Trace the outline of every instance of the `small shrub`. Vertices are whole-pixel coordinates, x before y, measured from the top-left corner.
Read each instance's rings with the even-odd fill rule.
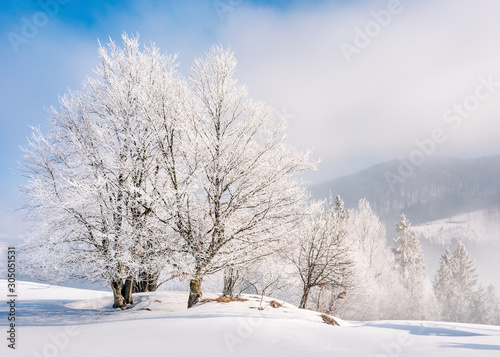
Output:
[[[227,303],[237,301],[241,302],[249,300],[242,298],[236,298],[228,296],[221,296],[219,297],[214,299],[210,298],[204,298],[199,300],[200,303],[214,302],[221,303]]]
[[[273,300],[268,304],[272,307],[274,308],[278,308],[284,306],[278,302],[279,301]]]
[[[340,326],[336,320],[330,316],[323,314],[319,315],[322,317],[324,323],[331,325]]]

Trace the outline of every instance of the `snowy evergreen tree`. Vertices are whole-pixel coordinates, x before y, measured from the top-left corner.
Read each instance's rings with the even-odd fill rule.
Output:
[[[452,264],[453,256],[450,250],[447,248],[445,254],[440,257],[440,265],[438,270],[434,277],[433,286],[434,291],[437,301],[441,318],[446,321],[453,321],[453,302],[455,298],[456,290],[453,279],[454,275]]]
[[[423,253],[417,233],[410,229],[410,223],[403,213],[400,218],[400,222],[396,228],[398,236],[394,241],[395,247],[393,250],[396,266],[403,285],[406,290],[405,307],[408,312],[408,318],[419,319],[424,318],[425,304],[424,298],[426,294],[425,291],[428,287],[426,282],[427,278],[425,274],[425,263]]]
[[[491,284],[486,288],[486,298],[485,296],[486,304],[486,314],[482,323],[486,324],[495,325],[500,325],[500,297],[497,295],[495,287]]]
[[[442,320],[454,322],[463,322],[489,324],[498,324],[500,305],[499,299],[495,292],[494,287],[490,285],[486,290],[479,281],[474,261],[471,258],[464,244],[460,241],[457,247],[453,254],[447,249],[445,254],[442,256],[439,269],[434,278],[434,290],[438,303]]]
[[[453,254],[451,268],[453,272],[453,285],[454,293],[452,303],[453,308],[452,321],[459,322],[471,322],[473,318],[474,304],[475,295],[478,291],[478,277],[475,264],[471,258],[465,246],[462,242],[459,242],[457,247]]]
[[[359,201],[358,208],[350,211],[348,227],[350,246],[349,254],[353,263],[352,285],[345,290],[346,294],[339,290],[334,292],[330,296],[330,304],[323,309],[327,311],[336,311],[342,318],[358,320],[372,320],[384,318],[399,318],[398,310],[393,301],[398,301],[402,293],[402,288],[398,278],[395,273],[394,261],[391,251],[386,245],[386,233],[385,228],[370,206],[368,201],[363,199]]]
[[[481,324],[486,323],[488,312],[487,295],[487,291],[483,285],[483,284],[479,283],[475,292],[472,296],[471,304],[468,321],[469,322]]]

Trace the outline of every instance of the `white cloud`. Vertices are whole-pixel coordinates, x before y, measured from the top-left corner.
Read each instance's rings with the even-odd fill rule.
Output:
[[[500,24],[495,16],[500,9],[500,4],[493,1],[472,2],[468,1],[411,2],[401,0],[401,13],[393,15],[389,24],[358,54],[354,55],[350,64],[346,61],[340,48],[340,42],[353,43],[356,27],[364,28],[367,22],[373,20],[372,12],[387,9],[387,2],[370,2],[344,7],[337,5],[323,6],[307,12],[276,13],[270,10],[245,8],[231,14],[229,25],[220,36],[235,49],[240,64],[239,71],[241,79],[248,84],[254,94],[279,108],[285,106],[296,115],[290,126],[290,140],[305,147],[314,147],[317,154],[325,159],[319,171],[311,177],[315,181],[327,179],[367,165],[409,154],[415,147],[414,140],[428,137],[434,128],[443,127],[449,135],[448,140],[437,148],[436,154],[466,156],[495,154],[500,152],[498,114],[500,110],[500,88],[471,115],[458,130],[454,131],[442,119],[443,112],[473,93],[480,76],[486,77],[490,74],[500,82],[500,48],[496,45],[500,34]]]
[[[483,103],[459,130],[452,131],[442,119],[444,111],[461,102],[474,91],[479,76],[491,74],[500,81],[500,48],[497,44],[500,33],[500,23],[497,19],[500,3],[490,0],[471,2],[467,0],[415,1],[401,0],[402,11],[391,15],[390,23],[358,54],[352,55],[352,63],[347,62],[340,48],[342,42],[353,44],[357,26],[362,29],[374,18],[373,12],[387,11],[389,1],[327,2],[313,6],[302,5],[286,10],[242,3],[226,13],[222,22],[210,1],[193,4],[143,2],[128,12],[122,11],[106,13],[96,20],[96,28],[79,29],[55,20],[25,47],[19,57],[5,57],[11,69],[7,75],[10,103],[2,113],[3,118],[16,118],[16,129],[24,137],[28,131],[25,124],[41,124],[45,118],[41,105],[56,104],[57,94],[63,94],[67,85],[75,88],[96,64],[97,37],[106,42],[108,34],[118,41],[121,31],[139,32],[143,41],[155,41],[162,49],[172,53],[179,52],[183,71],[188,68],[194,56],[200,56],[213,44],[231,45],[239,61],[239,76],[241,81],[248,84],[252,93],[281,111],[284,107],[291,115],[289,140],[302,147],[313,148],[316,155],[324,159],[318,171],[308,176],[316,183],[378,162],[408,155],[415,147],[414,140],[428,137],[435,127],[444,127],[449,135],[448,140],[438,147],[437,154],[455,156],[474,156],[500,153],[497,115],[500,111],[500,91]]]

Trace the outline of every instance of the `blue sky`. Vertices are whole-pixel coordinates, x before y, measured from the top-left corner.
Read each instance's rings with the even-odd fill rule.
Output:
[[[109,37],[119,41],[122,32],[140,33],[143,42],[155,41],[163,49],[172,53],[179,53],[184,69],[188,68],[193,57],[202,55],[211,44],[219,43],[218,34],[227,23],[229,15],[246,7],[269,9],[278,13],[285,13],[296,6],[293,1],[244,1],[232,0],[216,2],[206,1],[83,1],[76,0],[20,1],[6,0],[0,3],[0,55],[2,60],[0,89],[1,93],[0,120],[0,183],[2,199],[0,205],[0,239],[14,239],[22,230],[17,214],[11,211],[21,205],[20,196],[17,189],[25,180],[13,172],[18,167],[17,162],[21,156],[19,146],[24,145],[31,131],[29,125],[44,126],[47,117],[45,108],[57,104],[58,96],[64,94],[68,88],[77,89],[86,76],[91,74],[97,63],[96,59],[97,41],[107,42]],[[312,1],[306,7],[313,6],[320,1]]]
[[[60,0],[57,7],[51,6],[56,0],[39,1],[19,1],[5,0],[0,3],[0,191],[0,240],[16,240],[25,226],[12,209],[21,203],[16,187],[24,180],[13,172],[21,155],[19,146],[24,145],[30,133],[29,124],[44,127],[47,116],[44,107],[57,106],[58,96],[64,94],[68,88],[76,89],[97,64],[97,39],[107,43],[109,37],[119,42],[121,32],[139,33],[143,42],[154,41],[164,52],[180,54],[181,70],[187,71],[193,59],[204,54],[212,44],[230,45],[239,61],[238,76],[254,96],[272,105],[289,119],[289,141],[301,148],[313,148],[315,157],[322,158],[319,170],[305,177],[314,183],[358,170],[383,161],[409,157],[418,147],[416,142],[428,139],[435,128],[443,128],[448,138],[431,155],[469,157],[500,154],[499,128],[500,91],[495,91],[455,129],[443,120],[443,114],[473,95],[482,78],[500,79],[500,26],[497,19],[500,4],[493,0],[480,0],[474,3],[467,0],[391,0],[398,5],[391,9],[390,1],[370,0],[348,1],[243,1],[239,0],[201,1],[100,1]],[[38,22],[33,31],[26,33],[26,23]],[[364,35],[366,43],[356,44]],[[347,53],[346,48],[355,49],[355,53]]]

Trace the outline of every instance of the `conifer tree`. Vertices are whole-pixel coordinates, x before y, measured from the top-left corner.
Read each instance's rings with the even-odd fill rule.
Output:
[[[353,268],[352,284],[343,295],[343,290],[336,291],[331,294],[329,305],[324,311],[334,311],[343,318],[354,320],[372,320],[388,318],[400,318],[402,309],[395,308],[394,301],[399,301],[403,291],[401,283],[395,273],[394,260],[390,248],[386,247],[386,229],[374,212],[366,199],[361,199],[358,204],[358,208],[350,211],[348,227],[351,259],[354,263]]]
[[[453,256],[450,250],[446,248],[446,252],[441,256],[439,268],[434,278],[433,286],[439,309],[441,318],[447,321],[451,321],[453,313],[452,303],[455,292],[453,284],[453,277],[452,264]]]
[[[453,254],[447,249],[445,254],[442,256],[439,269],[435,276],[433,285],[442,320],[454,322],[463,322],[487,324],[500,324],[500,300],[496,294],[494,287],[490,285],[487,289],[479,282],[475,264],[463,243],[460,241],[457,247]]]
[[[478,289],[477,285],[478,281],[478,276],[476,272],[476,267],[474,262],[471,258],[465,246],[461,241],[453,254],[453,258],[451,266],[453,273],[453,286],[455,294],[452,303],[454,314],[451,321],[462,322],[470,322],[472,317],[471,314],[473,307],[473,302]]]
[[[486,315],[484,319],[483,323],[493,325],[500,325],[500,298],[497,294],[494,286],[491,283],[486,290]]]
[[[421,318],[424,310],[424,290],[426,287],[425,264],[423,253],[417,233],[409,228],[411,224],[403,213],[400,218],[400,222],[396,228],[399,235],[394,241],[395,247],[393,250],[396,266],[399,272],[402,283],[406,290],[406,307],[410,318]]]

